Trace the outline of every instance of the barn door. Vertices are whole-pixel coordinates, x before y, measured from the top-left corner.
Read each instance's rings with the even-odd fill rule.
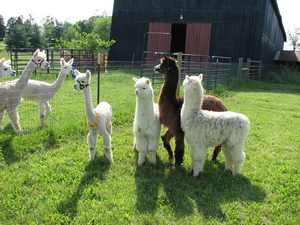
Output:
[[[153,52],[170,52],[171,42],[171,24],[169,23],[149,23],[149,27],[147,37],[147,53],[146,55],[147,61],[151,60],[149,59],[155,57]]]
[[[192,24],[187,24],[186,43],[185,53],[188,54],[205,55],[209,55],[210,46],[211,32],[211,24],[209,23],[190,23]]]

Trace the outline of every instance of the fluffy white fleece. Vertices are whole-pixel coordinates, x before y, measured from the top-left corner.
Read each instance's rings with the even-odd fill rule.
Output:
[[[91,74],[89,70],[85,73],[81,73],[75,69],[74,73],[75,77],[75,81],[74,88],[77,90],[82,90],[84,93],[85,106],[89,128],[89,132],[87,136],[87,140],[89,147],[89,156],[90,160],[94,160],[96,152],[96,147],[97,133],[103,137],[104,153],[105,157],[107,158],[110,163],[113,163],[113,157],[111,145],[112,125],[112,108],[109,103],[105,102],[101,102],[97,105],[95,109],[93,107],[91,90],[90,86],[91,82]]]
[[[184,92],[184,103],[181,112],[181,126],[185,134],[186,141],[190,146],[191,152],[193,176],[198,176],[203,169],[207,154],[208,147],[222,144],[226,148],[224,149],[225,159],[225,168],[231,171],[234,176],[240,172],[240,168],[245,158],[245,152],[244,154],[246,140],[250,127],[249,119],[243,114],[232,112],[216,112],[201,110],[200,105],[202,105],[204,94],[204,90],[202,86],[202,75],[198,76],[187,76],[183,82]]]
[[[54,96],[62,85],[63,82],[67,74],[69,74],[72,68],[73,60],[72,58],[69,62],[67,62],[62,58],[61,57],[60,63],[61,67],[59,75],[57,79],[52,83],[48,83],[43,81],[33,80],[29,80],[27,85],[23,92],[22,91],[22,96],[25,100],[29,100],[34,101],[38,103],[40,108],[40,123],[41,127],[44,127],[47,119],[48,113],[51,112],[51,106],[49,102]]]
[[[0,79],[1,77],[12,76],[16,76],[16,71],[11,68],[11,62],[10,60],[0,59]]]
[[[153,102],[154,94],[150,80],[146,78],[141,78],[139,79],[135,79],[136,105],[135,115],[134,120],[133,126],[134,138],[134,144],[135,148],[138,152],[138,166],[142,165],[145,161],[146,156],[148,154],[149,162],[155,164],[156,162],[156,152],[158,148],[160,133],[161,125],[159,119],[159,114],[158,105]]]
[[[2,121],[5,111],[7,111],[9,117],[13,128],[16,133],[21,133],[22,131],[19,120],[19,115],[17,111],[17,106],[19,105],[21,98],[21,94],[24,89],[27,85],[29,79],[34,70],[38,67],[42,67],[44,69],[48,68],[48,63],[46,60],[46,55],[44,51],[41,52],[39,49],[37,49],[23,71],[19,79],[17,80],[5,82],[0,84],[0,129],[2,129]]]

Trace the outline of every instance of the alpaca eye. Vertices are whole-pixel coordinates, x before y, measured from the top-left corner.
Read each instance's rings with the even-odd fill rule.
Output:
[[[9,68],[5,68],[4,71],[7,71],[8,69]]]
[[[146,90],[146,88],[144,87],[141,89]]]

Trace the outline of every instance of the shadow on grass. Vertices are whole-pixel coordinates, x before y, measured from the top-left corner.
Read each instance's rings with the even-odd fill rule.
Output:
[[[214,165],[211,161],[206,163],[205,172],[198,178],[193,178],[188,171],[183,168],[167,169],[161,163],[153,169],[146,166],[143,168],[137,168],[136,175],[137,199],[136,206],[139,212],[151,212],[155,211],[159,201],[159,205],[167,205],[173,208],[174,214],[178,217],[183,217],[195,213],[195,204],[199,213],[203,215],[206,219],[211,218],[215,218],[221,221],[225,220],[226,216],[221,207],[221,204],[234,201],[243,202],[263,202],[266,196],[265,192],[259,187],[252,184],[248,178],[241,175],[234,177],[228,172],[224,170],[223,164]],[[165,199],[158,199],[158,190],[161,185],[165,193]]]
[[[63,201],[58,205],[57,209],[59,213],[66,215],[72,218],[76,217],[77,211],[78,203],[80,199],[85,188],[96,179],[101,180],[105,180],[106,178],[107,173],[110,167],[110,164],[104,156],[100,157],[100,158],[96,155],[95,159],[94,160],[89,162],[85,168],[85,172],[82,178],[81,179],[79,184],[75,191],[70,198],[67,199]]]
[[[158,195],[158,191],[161,181],[164,177],[165,171],[165,165],[157,158],[158,160],[156,165],[149,165],[146,161],[145,165],[136,168],[135,177],[136,182],[137,197],[137,201],[136,206],[139,212],[154,212],[157,206]]]
[[[17,135],[13,130],[10,125],[7,125],[1,134],[0,139],[0,151],[2,151],[3,157],[6,164],[10,165],[19,161],[25,158],[29,155],[34,153],[40,149],[42,143],[42,150],[49,150],[57,147],[57,142],[56,137],[53,130],[43,130],[45,131],[38,130],[29,134],[25,133],[21,135]],[[25,142],[29,142],[28,146]]]
[[[12,143],[13,142],[14,134],[15,136],[14,132],[10,126],[8,124],[2,132],[5,134],[1,135],[0,142],[0,151],[2,151],[3,156],[4,160],[7,165],[10,165],[14,163],[19,160],[15,152],[15,150]]]

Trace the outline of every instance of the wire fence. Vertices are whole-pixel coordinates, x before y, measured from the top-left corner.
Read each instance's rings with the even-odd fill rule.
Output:
[[[143,61],[109,61],[106,55],[100,56],[84,50],[64,49],[46,49],[47,59],[50,63],[50,68],[46,71],[37,70],[33,75],[31,79],[46,81],[50,84],[56,80],[60,70],[59,60],[62,56],[67,62],[70,58],[74,59],[74,67],[83,72],[88,69],[92,71],[93,75],[92,91],[94,98],[94,106],[100,99],[101,86],[100,75],[105,76],[128,74],[135,76],[145,76],[151,78],[154,86],[159,87],[163,81],[162,75],[154,73],[154,66],[160,62],[160,58],[167,53],[149,52],[145,52],[145,57]],[[247,62],[241,61],[237,63],[232,61],[231,57],[182,54],[178,53],[171,56],[177,58],[180,68],[180,80],[182,81],[186,75],[192,75],[202,73],[204,74],[204,84],[206,89],[213,90],[219,85],[230,85],[237,80],[245,80],[250,78],[256,73],[259,79],[261,71],[253,67]],[[62,86],[50,101],[52,109],[47,120],[47,126],[55,129],[67,120],[69,124],[85,127],[85,123],[84,100],[82,95],[74,91],[72,77],[67,76]],[[19,107],[21,118],[22,127],[28,131],[40,126],[40,118],[39,113],[41,104],[37,101],[22,101]],[[14,49],[11,53],[12,66],[20,75],[33,53],[35,49]],[[8,118],[6,117],[3,124],[8,123]]]

